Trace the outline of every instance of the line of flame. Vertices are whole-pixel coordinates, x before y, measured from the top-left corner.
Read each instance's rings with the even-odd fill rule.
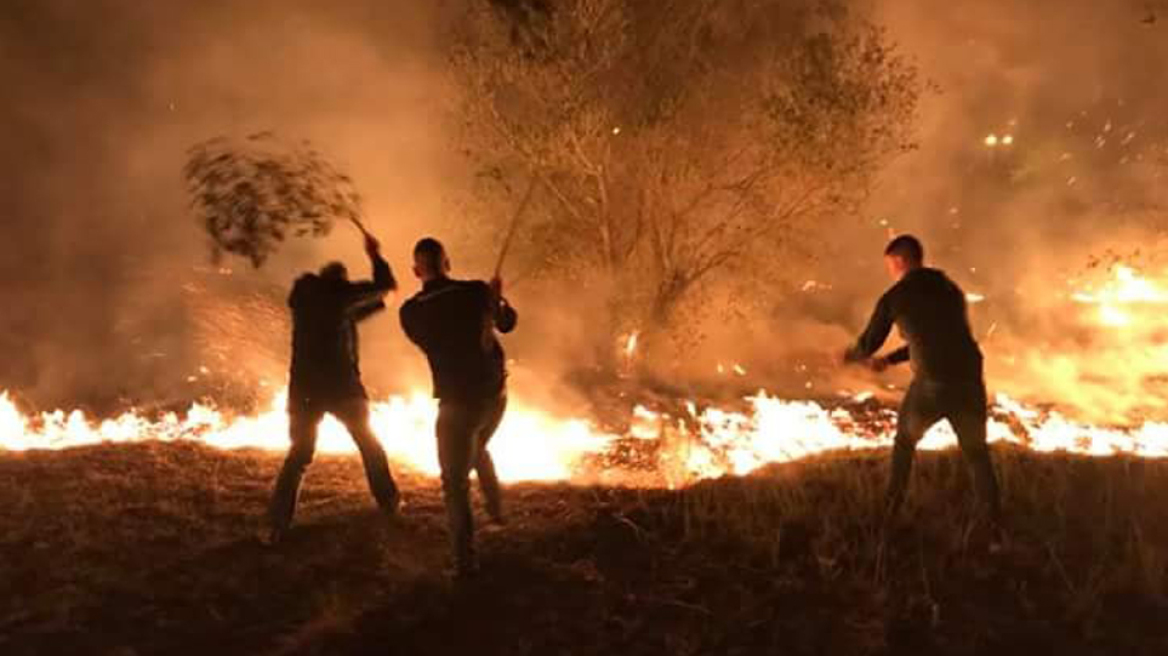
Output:
[[[783,400],[762,392],[749,399],[751,410],[742,412],[712,407],[698,412],[691,403],[688,417],[674,417],[639,407],[634,410],[628,435],[605,433],[585,419],[561,417],[514,401],[491,447],[499,474],[506,481],[549,481],[573,479],[585,458],[606,454],[619,439],[660,439],[660,467],[670,485],[719,476],[746,474],[770,463],[786,462],[833,450],[874,448],[892,444],[891,410],[882,411],[878,421],[864,420],[848,409],[829,409],[815,402]],[[195,404],[183,415],[172,413],[151,420],[134,411],[103,421],[93,421],[79,411],[54,411],[31,417],[21,413],[6,392],[0,394],[0,450],[63,449],[101,443],[192,440],[223,449],[250,447],[272,450],[286,449],[288,428],[283,394],[274,399],[269,410],[253,416],[232,416],[207,405]],[[991,441],[1018,443],[1039,452],[1061,451],[1099,456],[1125,453],[1145,457],[1168,457],[1168,424],[1151,422],[1132,428],[1108,428],[1079,423],[1057,413],[1041,413],[999,394],[988,429]],[[433,400],[422,392],[371,403],[371,422],[392,460],[432,476],[438,473],[433,426],[437,411]],[[356,451],[342,426],[329,417],[322,424],[317,448],[321,453],[348,454]],[[942,422],[919,445],[925,449],[944,449],[956,443],[951,428]]]

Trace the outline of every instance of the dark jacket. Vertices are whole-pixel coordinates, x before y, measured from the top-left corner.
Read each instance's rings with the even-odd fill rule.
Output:
[[[488,284],[482,281],[465,281],[442,278],[425,283],[422,290],[400,307],[400,320],[405,333],[426,354],[432,374],[434,396],[441,399],[473,399],[500,393],[504,389],[506,376],[505,355],[494,330],[504,333],[512,332],[517,322],[517,313],[504,299],[495,297]]]
[[[397,287],[388,264],[382,257],[373,259],[373,280],[357,282],[326,279],[314,274],[305,274],[296,281],[288,300],[293,316],[293,340],[290,388],[290,402],[327,402],[366,395],[361,379],[356,324],[386,307],[382,298]]]
[[[929,268],[919,268],[908,273],[880,299],[865,331],[847,354],[850,361],[871,357],[881,348],[895,323],[908,345],[890,353],[889,360],[894,363],[910,360],[916,379],[941,383],[981,381],[983,374],[983,357],[970,329],[965,295],[961,289],[941,271]]]

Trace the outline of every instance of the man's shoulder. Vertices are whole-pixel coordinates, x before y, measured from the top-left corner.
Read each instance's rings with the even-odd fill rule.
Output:
[[[932,284],[945,288],[949,290],[961,291],[960,287],[944,270],[933,268],[927,268],[923,269],[924,276],[921,276]]]
[[[403,302],[398,311],[403,314],[417,306],[423,293],[422,291],[418,291]]]
[[[904,277],[888,292],[890,296],[905,296],[935,298],[952,294],[962,294],[960,286],[955,282],[942,270],[933,268],[922,268]]]
[[[487,282],[483,280],[473,279],[467,280],[453,280],[452,283],[462,290],[477,292],[489,291],[490,288]]]
[[[920,267],[905,274],[891,289],[916,287],[925,284],[934,284],[939,281],[948,280],[948,277],[943,270],[929,267]]]
[[[447,279],[440,286],[435,286],[430,289],[423,289],[410,300],[425,301],[437,298],[452,296],[457,296],[461,294],[473,294],[489,292],[489,285],[483,280],[469,280]]]

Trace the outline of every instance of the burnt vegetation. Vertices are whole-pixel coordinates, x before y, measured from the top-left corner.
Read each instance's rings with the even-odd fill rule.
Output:
[[[679,491],[526,484],[511,486],[508,528],[482,535],[483,579],[455,589],[444,574],[447,552],[444,515],[436,481],[406,475],[407,517],[387,526],[369,502],[357,458],[323,457],[312,467],[298,527],[278,552],[264,549],[255,538],[278,456],[249,451],[223,452],[190,443],[107,446],[0,457],[0,547],[7,593],[0,602],[0,650],[11,655],[58,653],[117,654],[526,654],[980,653],[1025,648],[1068,654],[1162,654],[1168,645],[1162,621],[1168,608],[1168,464],[1150,461],[1034,455],[1011,448],[996,448],[1011,537],[1002,553],[990,553],[987,534],[974,519],[964,467],[957,453],[922,454],[904,519],[884,531],[876,513],[885,480],[885,458],[856,454],[778,466],[746,478],[710,481]]]

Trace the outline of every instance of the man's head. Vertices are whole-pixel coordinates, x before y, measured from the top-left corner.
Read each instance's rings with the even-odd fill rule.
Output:
[[[907,273],[924,265],[924,248],[918,239],[910,235],[901,235],[892,240],[885,249],[885,264],[889,274],[894,280],[899,280]]]
[[[321,269],[318,275],[324,280],[344,281],[348,279],[347,270],[344,264],[335,261],[327,264]]]
[[[414,265],[413,269],[416,276],[423,282],[446,277],[450,270],[450,260],[441,242],[431,237],[427,237],[418,241],[414,249]]]

